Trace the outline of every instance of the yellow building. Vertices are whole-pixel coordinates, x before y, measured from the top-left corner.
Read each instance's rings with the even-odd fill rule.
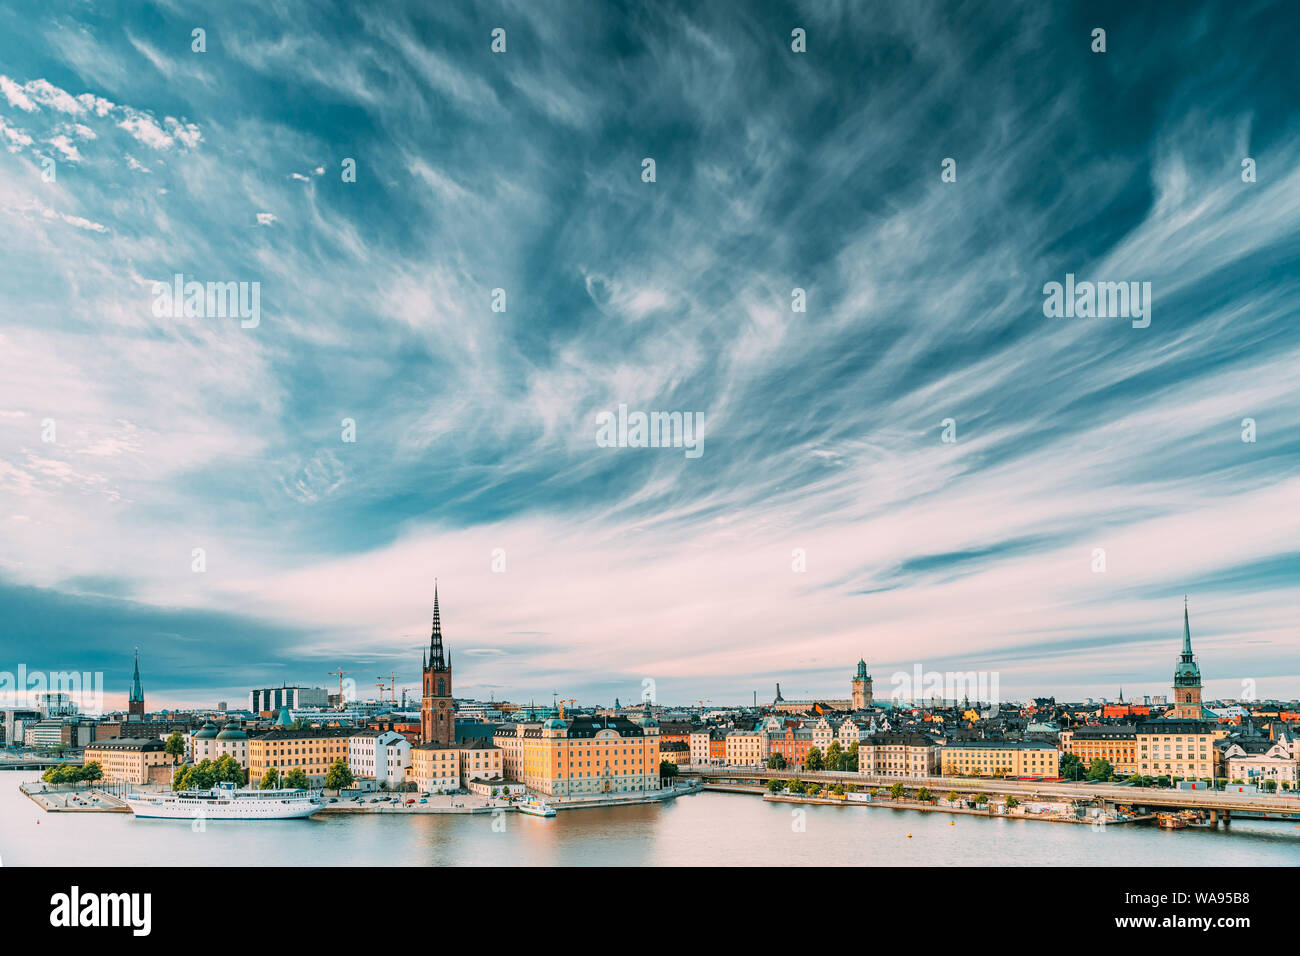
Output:
[[[1054,745],[1041,741],[980,740],[955,741],[940,748],[941,774],[945,776],[973,776],[1038,777],[1052,778],[1059,776],[1059,753]]]
[[[1199,720],[1159,719],[1138,724],[1136,730],[1137,772],[1145,776],[1175,776],[1198,779],[1219,777],[1219,751],[1214,742],[1228,735],[1228,727]]]
[[[421,792],[434,793],[459,789],[460,785],[460,752],[458,748],[434,742],[416,744],[411,749],[411,766],[410,777]]]
[[[84,752],[84,763],[97,762],[102,767],[105,782],[127,783],[140,786],[150,783],[165,783],[169,778],[174,763],[172,757],[164,752],[164,742],[158,738],[126,738],[94,742],[87,745]]]
[[[1116,775],[1128,776],[1138,772],[1136,727],[1132,725],[1078,726],[1069,732],[1061,734],[1061,751],[1075,754],[1085,772],[1094,759],[1103,759],[1111,764]]]
[[[631,792],[659,788],[659,722],[650,716],[647,704],[646,713],[634,719],[606,716],[583,716],[566,719],[554,718],[541,722],[502,725],[494,734],[494,745],[500,749],[504,779],[523,783],[528,789],[549,795]]]
[[[731,766],[758,766],[764,764],[770,754],[770,747],[767,733],[761,730],[734,730],[725,735],[725,763]]]
[[[349,738],[354,731],[350,728],[329,727],[295,730],[274,730],[249,739],[249,783],[255,787],[267,770],[274,767],[278,770],[281,778],[296,769],[301,769],[307,776],[312,787],[323,787],[330,767],[338,760],[348,763]]]

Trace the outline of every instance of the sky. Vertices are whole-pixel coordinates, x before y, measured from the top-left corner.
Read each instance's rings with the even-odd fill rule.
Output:
[[[1169,694],[1185,600],[1208,697],[1300,697],[1300,80],[1294,4],[780,3],[295,3],[0,3],[0,47],[0,669],[102,671],[107,706],[123,706],[136,645],[149,709],[246,701],[249,689],[288,682],[335,688],[342,667],[367,697],[381,678],[417,688],[436,578],[457,696],[582,701],[736,702],[846,696],[859,657],[884,698],[899,671],[988,671],[1005,699]],[[1077,280],[1150,283],[1149,320],[1046,315],[1044,286]],[[702,415],[702,453],[597,442],[599,420],[620,408]],[[258,283],[258,318],[159,313],[160,288],[182,281]]]

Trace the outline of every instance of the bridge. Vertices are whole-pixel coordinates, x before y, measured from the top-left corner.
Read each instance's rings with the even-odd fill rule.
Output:
[[[946,777],[905,778],[868,775],[850,772],[814,772],[789,769],[772,770],[762,767],[708,766],[688,765],[679,769],[683,776],[696,776],[707,784],[742,784],[756,782],[762,784],[771,779],[814,781],[825,787],[838,783],[847,786],[891,787],[899,782],[909,789],[929,788],[938,797],[950,791],[969,794],[1011,795],[1032,800],[1068,800],[1104,806],[1120,804],[1151,809],[1187,809],[1208,811],[1212,822],[1231,820],[1231,812],[1247,813],[1300,814],[1300,795],[1242,794],[1211,790],[1187,790],[1070,782],[1016,780],[992,778]]]
[[[60,758],[29,756],[6,756],[0,756],[0,770],[43,770],[49,767],[64,765],[80,765],[83,760],[79,757]]]

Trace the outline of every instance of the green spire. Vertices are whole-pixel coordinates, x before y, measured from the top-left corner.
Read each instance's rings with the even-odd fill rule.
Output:
[[[135,650],[135,658],[133,682],[129,700],[133,702],[142,702],[144,698],[142,688],[138,663],[138,645]]]
[[[1192,651],[1187,603],[1187,598],[1185,595],[1184,622],[1184,629],[1182,649],[1175,671],[1174,682],[1175,687],[1199,687],[1201,683],[1201,676]]]

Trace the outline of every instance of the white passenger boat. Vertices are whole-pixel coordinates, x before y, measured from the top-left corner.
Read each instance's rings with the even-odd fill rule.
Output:
[[[519,812],[540,817],[552,817],[556,816],[556,810],[544,801],[539,798],[531,798],[530,798],[516,805]]]
[[[310,791],[299,789],[238,789],[231,783],[220,783],[210,790],[188,790],[156,794],[130,793],[125,798],[133,813],[141,818],[198,819],[281,819],[307,817],[321,809],[321,799]]]

